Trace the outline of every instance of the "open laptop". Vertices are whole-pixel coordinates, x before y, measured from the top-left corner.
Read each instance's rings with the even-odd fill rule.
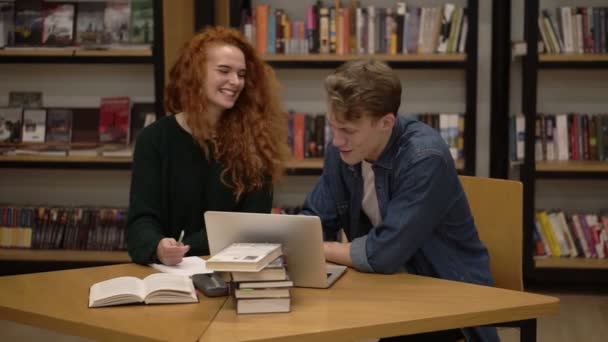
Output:
[[[247,242],[281,243],[283,252],[287,260],[287,268],[290,278],[296,287],[329,288],[346,270],[346,266],[326,264],[324,254],[321,223],[319,217],[314,216],[247,213],[207,211],[204,215],[208,239],[210,254],[214,255],[232,243]]]

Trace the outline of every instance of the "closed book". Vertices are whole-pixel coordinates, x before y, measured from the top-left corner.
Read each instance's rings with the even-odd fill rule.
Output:
[[[232,280],[236,282],[253,281],[268,281],[287,280],[287,275],[286,270],[284,266],[284,261],[282,257],[279,257],[264,268],[258,272],[232,272]]]
[[[264,298],[262,299],[237,299],[237,304],[236,306],[238,314],[265,313],[290,312],[291,306],[291,298]]]
[[[282,255],[281,244],[255,243],[233,243],[207,260],[207,268],[211,270],[232,272],[234,271],[257,272],[267,266],[273,260]]]
[[[130,99],[127,97],[106,97],[101,99],[101,103],[99,111],[99,139],[101,143],[121,144],[126,145],[128,141],[130,113]]]
[[[272,288],[293,287],[293,281],[288,280],[285,280],[281,281],[276,281],[254,282],[244,282],[238,283],[238,288],[241,289],[257,289]]]
[[[239,299],[246,298],[290,298],[290,288],[266,288],[262,289],[236,289],[234,293],[235,298]]]

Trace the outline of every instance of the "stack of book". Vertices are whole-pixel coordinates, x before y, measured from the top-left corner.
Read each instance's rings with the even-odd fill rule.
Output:
[[[232,277],[232,288],[238,314],[287,312],[291,310],[291,289],[294,285],[287,274],[285,261],[280,244],[252,243],[234,243],[207,260],[207,268],[215,271],[230,272]]]

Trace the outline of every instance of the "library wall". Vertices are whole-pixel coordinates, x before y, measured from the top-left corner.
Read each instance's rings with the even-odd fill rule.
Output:
[[[154,100],[153,67],[148,65],[29,65],[6,64],[0,66],[0,105],[6,105],[8,90],[30,90],[43,91],[44,106],[82,106],[97,105],[100,96],[127,95],[136,100]],[[14,169],[0,168],[0,203],[69,205],[76,204],[111,206],[126,206],[128,202],[129,170],[70,170]],[[419,70],[398,70],[405,89],[401,109],[403,113],[428,112],[465,112],[465,70]],[[476,175],[487,176],[489,167],[490,81],[491,53],[491,1],[479,1],[478,81]],[[277,74],[284,87],[285,107],[313,113],[325,113],[322,80],[332,70],[328,69],[277,69]],[[286,176],[275,192],[275,205],[300,205],[306,194],[315,183],[317,176]],[[313,1],[289,2],[289,14],[305,13],[304,8]],[[446,1],[419,1],[410,2],[414,5],[439,5]],[[384,0],[372,2],[378,6],[393,6],[395,1]],[[275,7],[279,0],[263,1]],[[460,6],[465,5],[466,1],[451,1]],[[252,1],[254,5],[262,1]],[[363,5],[371,2],[361,1]]]

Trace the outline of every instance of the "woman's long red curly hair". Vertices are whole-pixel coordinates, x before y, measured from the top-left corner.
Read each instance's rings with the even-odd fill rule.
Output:
[[[208,157],[210,147],[214,153],[214,158],[220,161],[224,167],[221,178],[223,183],[234,188],[234,192],[237,198],[246,192],[262,188],[269,177],[273,184],[280,178],[284,171],[284,165],[289,153],[287,142],[287,119],[278,99],[279,85],[272,69],[263,61],[241,33],[234,29],[223,27],[209,27],[196,34],[182,49],[177,61],[170,70],[165,105],[168,112],[175,114],[182,112],[187,113],[187,122],[194,138]],[[209,46],[231,45],[240,49],[244,54],[246,65],[245,85],[234,106],[223,113],[216,125],[217,136],[212,140],[213,131],[209,119],[205,114],[208,103],[204,84],[206,79],[207,53]],[[226,181],[227,174],[232,184]]]

